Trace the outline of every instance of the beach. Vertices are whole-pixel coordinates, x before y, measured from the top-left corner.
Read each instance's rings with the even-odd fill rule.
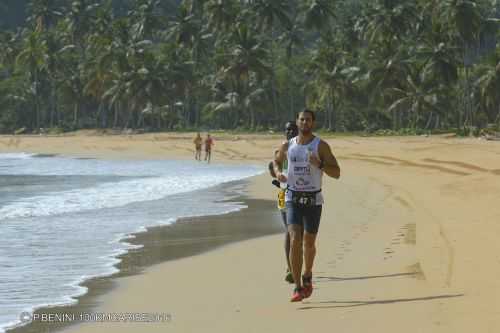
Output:
[[[168,320],[152,322],[84,322],[60,328],[61,332],[248,332],[302,332],[306,330],[352,332],[498,332],[500,325],[500,251],[496,241],[500,235],[500,208],[497,204],[500,191],[500,143],[471,138],[430,137],[362,137],[340,136],[326,138],[338,160],[342,170],[340,179],[323,178],[325,202],[317,244],[318,251],[313,273],[314,292],[311,298],[298,303],[288,302],[293,287],[284,281],[283,235],[276,228],[266,236],[232,242],[188,255],[153,262],[136,274],[118,277],[101,293],[93,298],[92,306],[84,310],[96,313],[137,313],[168,314]],[[65,136],[0,136],[0,152],[25,152],[106,159],[165,159],[190,160],[194,157],[193,134],[100,135],[91,131]],[[215,134],[214,162],[234,165],[261,164],[263,170],[281,140],[281,135]],[[246,200],[261,200],[267,203],[243,209],[241,219],[251,224],[252,220],[277,221],[270,208],[277,195],[266,173],[250,178]],[[264,217],[251,215],[263,208],[268,207]]]

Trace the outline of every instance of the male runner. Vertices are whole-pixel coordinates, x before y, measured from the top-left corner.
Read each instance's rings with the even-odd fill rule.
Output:
[[[291,301],[296,302],[311,296],[313,290],[312,279],[312,270],[316,251],[315,242],[319,227],[323,201],[321,190],[323,173],[338,180],[340,176],[340,168],[328,144],[312,133],[315,123],[315,116],[313,111],[306,109],[298,113],[296,121],[299,131],[298,136],[282,144],[274,161],[274,168],[277,179],[281,182],[286,182],[288,188],[286,194],[287,224],[291,242],[290,261],[295,287]],[[288,174],[283,174],[283,164],[286,158],[288,162]],[[305,268],[301,279],[303,260]]]

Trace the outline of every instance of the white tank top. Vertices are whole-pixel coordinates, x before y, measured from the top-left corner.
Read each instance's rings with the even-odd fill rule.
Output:
[[[318,192],[321,188],[323,171],[317,167],[309,163],[309,157],[311,153],[319,157],[318,149],[320,141],[320,137],[315,137],[309,144],[305,145],[298,144],[297,142],[298,136],[289,141],[288,154],[288,169],[287,175],[288,179],[287,184],[289,189],[293,191],[312,192],[317,192],[316,197],[316,201],[317,205],[323,204],[323,197],[321,192]],[[287,191],[286,196],[286,201],[292,201],[292,195],[291,191]]]

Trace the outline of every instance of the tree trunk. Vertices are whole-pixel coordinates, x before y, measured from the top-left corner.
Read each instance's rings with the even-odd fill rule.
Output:
[[[190,92],[189,88],[186,88],[185,92],[184,107],[184,128],[190,127],[191,123],[191,111],[190,96]]]
[[[118,124],[118,120],[119,106],[119,102],[114,104],[114,115],[113,128],[117,128]]]
[[[197,129],[199,126],[200,118],[200,114],[198,100],[195,95],[194,97],[193,95],[193,103],[194,121],[194,127]]]
[[[129,126],[132,116],[132,111],[129,103],[126,103],[126,111],[127,117],[124,128],[129,128]]]
[[[494,122],[496,123],[499,129],[500,129],[500,105],[499,103],[498,109],[498,113],[496,117]]]
[[[437,114],[436,117],[435,125],[434,126],[434,130],[438,129],[439,128],[440,118],[439,114]]]
[[[80,103],[76,102],[74,103],[73,116],[73,126],[75,130],[77,127],[78,120],[79,104]]]
[[[432,119],[433,115],[433,111],[431,111],[429,117],[425,126],[425,130],[429,129]]]
[[[137,119],[136,126],[136,128],[139,128],[144,127],[144,114],[143,112],[139,112]]]
[[[392,127],[393,131],[396,131],[397,127],[397,115],[396,110],[393,109],[392,112]]]
[[[157,126],[158,130],[161,130],[162,126],[161,115],[161,110],[162,112],[161,108],[156,108],[158,109],[157,120]]]
[[[469,106],[469,100],[470,96],[469,87],[469,72],[468,67],[465,67],[465,82],[464,91],[465,89],[464,104],[465,108],[464,109],[464,115],[465,117],[463,126],[466,128],[471,125],[470,113]]]
[[[295,116],[294,103],[293,88],[292,71],[290,68],[291,66],[289,58],[287,62],[288,80],[288,92],[289,102],[288,119],[285,120],[288,121],[293,120]]]
[[[275,68],[274,49],[272,41],[271,43],[270,49],[271,61],[271,85],[272,93],[273,113],[274,115],[278,116],[277,103],[276,89],[275,82]],[[271,35],[274,41],[274,29],[271,29]]]
[[[334,129],[334,119],[335,105],[335,101],[333,92],[332,88],[329,88],[330,102],[329,104],[327,117],[328,123],[328,131],[333,131]]]
[[[106,106],[102,103],[99,104],[99,105],[102,109],[102,124],[101,122],[102,128],[107,128],[108,120],[108,107]]]
[[[54,83],[51,84],[51,88],[50,105],[51,103],[50,112],[50,116],[49,125],[52,129],[54,126],[54,122],[56,110],[55,94],[56,94],[54,86]]]
[[[249,107],[250,119],[250,129],[253,130],[255,129],[255,112],[253,108],[254,107]]]
[[[39,84],[38,79],[38,74],[36,69],[34,73],[35,95],[35,106],[36,122],[36,126],[35,124],[36,131],[39,131],[40,129],[40,110],[39,99],[38,88]]]

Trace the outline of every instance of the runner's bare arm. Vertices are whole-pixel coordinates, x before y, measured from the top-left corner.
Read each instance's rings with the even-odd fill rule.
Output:
[[[319,145],[318,150],[319,156],[321,161],[323,161],[323,170],[327,175],[336,179],[340,178],[340,169],[339,165],[328,144],[322,140]]]
[[[274,162],[273,160],[274,169],[276,176],[277,179],[282,182],[286,182],[286,176],[282,174],[283,168],[283,163],[286,157],[286,152],[288,148],[288,142],[284,142],[280,147],[275,153]]]
[[[272,178],[276,178],[276,176],[274,166],[274,160],[277,156],[279,151],[279,149],[276,149],[274,152],[274,156],[272,160],[269,162],[268,167],[270,174]]]

